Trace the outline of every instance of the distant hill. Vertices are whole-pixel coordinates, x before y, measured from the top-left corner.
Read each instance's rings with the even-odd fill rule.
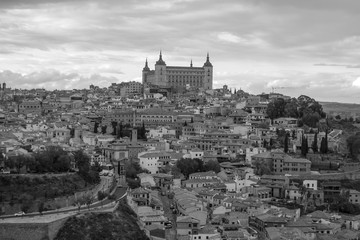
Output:
[[[327,113],[332,111],[334,112],[338,112],[355,113],[360,114],[360,104],[343,103],[331,102],[320,102],[323,108],[323,111]]]

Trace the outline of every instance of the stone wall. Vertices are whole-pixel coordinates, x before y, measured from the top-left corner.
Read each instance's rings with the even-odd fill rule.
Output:
[[[62,226],[69,217],[66,217],[52,222],[46,223],[0,223],[0,239],[3,240],[47,240],[51,240],[55,238],[57,233]]]

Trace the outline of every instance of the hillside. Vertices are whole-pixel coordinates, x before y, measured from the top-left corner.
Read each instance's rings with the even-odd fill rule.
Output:
[[[341,112],[352,113],[356,113],[360,114],[360,104],[343,103],[331,102],[320,102],[321,106],[322,105],[324,112],[328,113],[329,112],[333,111],[334,112]]]
[[[343,154],[347,154],[349,152],[348,149],[346,140],[351,136],[360,131],[360,128],[356,127],[354,124],[347,122],[342,122],[344,121],[339,122],[332,120],[328,120],[329,126],[330,128],[334,129],[338,129],[343,131],[343,133],[340,137],[339,146],[339,152]]]
[[[31,200],[41,197],[44,198],[53,198],[65,195],[70,195],[85,188],[91,185],[86,183],[82,177],[75,173],[71,173],[67,174],[56,174],[12,175],[0,175],[0,192],[2,193],[0,202],[5,201],[15,201],[22,200],[25,198]]]
[[[59,231],[55,239],[56,240],[66,240],[70,239],[83,240],[95,240],[99,239],[106,240],[144,240],[148,239],[144,232],[139,228],[135,214],[126,203],[120,203],[118,209],[113,213],[87,213],[72,217],[66,221],[63,227]]]

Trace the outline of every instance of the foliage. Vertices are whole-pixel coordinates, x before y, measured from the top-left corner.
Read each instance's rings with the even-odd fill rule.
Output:
[[[356,160],[358,157],[360,149],[360,132],[357,132],[357,133],[353,135],[346,139],[347,146],[350,154],[353,159]]]
[[[90,157],[81,150],[77,150],[79,151],[74,152],[74,157],[76,165],[77,166],[79,175],[82,176],[85,181],[91,183],[96,183],[100,182],[100,179],[98,169],[92,169],[90,166]]]
[[[268,104],[267,113],[270,119],[275,119],[281,117],[283,117],[285,114],[285,109],[286,103],[284,99],[282,98],[278,98],[272,101]]]
[[[201,159],[196,159],[184,158],[182,159],[181,159],[176,162],[176,166],[185,177],[188,178],[190,174],[197,172],[211,171],[218,172],[220,171],[220,166],[218,162],[212,161],[207,162],[205,165]]]
[[[219,173],[221,169],[221,168],[218,162],[213,160],[208,161],[204,166],[204,169],[202,170],[207,171],[214,171],[215,173]]]
[[[265,175],[273,174],[272,173],[272,165],[271,161],[267,161],[258,160],[254,161],[255,174],[260,176]]]
[[[102,191],[98,191],[97,196],[98,201],[100,201],[106,198],[108,195],[107,193]]]
[[[267,113],[270,119],[274,119],[282,117],[286,117],[299,118],[299,125],[305,124],[311,127],[316,127],[320,119],[325,117],[325,113],[323,111],[322,106],[318,102],[311,98],[307,96],[301,95],[298,99],[294,98],[287,100],[282,99],[284,98],[279,98],[275,99],[268,104]]]
[[[90,205],[93,203],[94,199],[94,198],[91,194],[87,194],[83,196],[83,200],[89,210]]]
[[[2,199],[3,197],[3,201],[11,201],[15,204],[16,203],[22,203],[28,201],[32,201],[35,199],[42,199],[55,198],[61,196],[71,195],[75,193],[84,189],[86,185],[86,183],[83,178],[78,175],[77,173],[60,176],[43,176],[29,177],[25,175],[21,176],[6,175],[0,176],[0,191],[3,192]]]
[[[38,211],[41,215],[43,211],[46,211],[45,205],[43,201],[40,201],[38,205]]]
[[[288,150],[289,145],[288,147],[289,143],[289,139],[288,134],[286,134],[284,140],[284,152],[287,153],[288,153],[288,152],[289,148]]]
[[[301,152],[302,156],[305,157],[306,157],[306,156],[308,152],[308,142],[307,138],[303,135],[302,137]]]
[[[318,151],[317,134],[318,133],[315,133],[314,138],[312,145],[312,149],[314,153],[317,153]]]
[[[140,164],[138,162],[134,161],[128,161],[125,165],[126,176],[127,178],[131,178],[133,179],[137,178],[137,175],[141,173],[148,173],[150,172],[146,169],[141,168]]]
[[[22,167],[26,166],[27,170],[35,173],[56,172],[54,173],[66,172],[70,170],[71,160],[67,152],[64,151],[61,147],[57,146],[48,146],[44,151],[36,153],[31,156],[24,156],[22,155],[14,157],[9,158],[5,163],[6,166],[10,168],[15,168],[19,172]]]
[[[320,147],[320,151],[322,154],[326,154],[328,151],[328,140],[327,133],[326,131],[325,137],[322,138]]]
[[[360,205],[356,204],[353,204],[349,202],[349,191],[344,191],[344,192],[337,196],[330,205],[330,210],[344,213],[349,214],[353,214],[355,215],[360,214]]]
[[[98,132],[99,123],[97,122],[94,123],[94,128],[93,132],[95,133],[99,133]]]
[[[124,203],[120,203],[118,210],[114,213],[88,213],[72,217],[67,220],[62,228],[60,229],[55,238],[56,240],[79,239],[89,240],[94,239],[123,239],[144,240],[148,239],[144,232],[138,227],[136,216],[132,210],[126,205]]]
[[[102,126],[101,129],[102,134],[106,134],[107,126],[105,125],[106,126]]]
[[[113,136],[117,135],[117,122],[114,121],[112,122],[111,123],[113,130],[112,135],[115,135]]]

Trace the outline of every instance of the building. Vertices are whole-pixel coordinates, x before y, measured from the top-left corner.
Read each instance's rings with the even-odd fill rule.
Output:
[[[257,162],[261,162],[265,164],[269,164],[274,174],[281,174],[279,175],[288,174],[297,175],[306,174],[310,173],[311,169],[311,161],[301,158],[294,158],[282,152],[264,152],[251,156],[252,163]]]
[[[139,82],[131,81],[129,82],[123,82],[119,84],[116,85],[117,89],[118,92],[121,97],[128,97],[132,95],[142,94],[143,92],[143,85]]]
[[[41,102],[39,101],[32,101],[28,100],[30,101],[23,101],[23,102],[19,104],[19,112],[22,113],[26,114],[30,113],[41,114],[42,109]]]
[[[167,66],[165,62],[162,58],[162,54],[160,51],[159,59],[155,65],[155,70],[149,70],[147,59],[145,65],[142,71],[142,82],[145,86],[154,85],[166,87],[183,88],[187,88],[191,87],[198,88],[202,88],[206,90],[209,90],[213,88],[213,67],[209,59],[209,55],[208,53],[206,61],[202,67],[193,67],[192,60],[189,67],[179,66]]]

